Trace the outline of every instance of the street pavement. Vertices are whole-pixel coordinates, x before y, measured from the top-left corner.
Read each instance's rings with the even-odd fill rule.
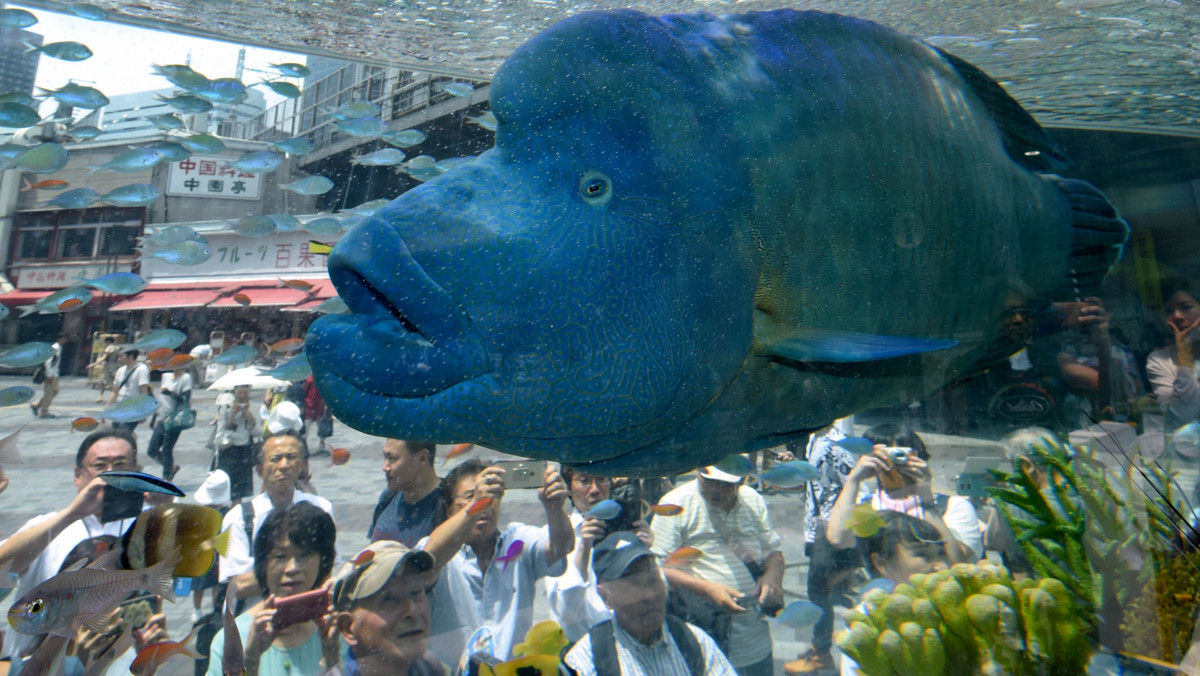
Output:
[[[73,483],[74,456],[84,434],[72,432],[71,419],[86,415],[97,417],[103,405],[96,402],[100,392],[87,386],[85,378],[63,378],[62,389],[50,408],[56,419],[40,419],[33,417],[28,404],[0,409],[0,436],[28,423],[19,440],[25,464],[4,467],[11,482],[0,498],[0,537],[8,537],[30,518],[67,507],[76,492]],[[385,485],[381,469],[381,440],[356,431],[336,422],[331,444],[348,449],[352,457],[344,466],[333,466],[324,458],[314,458],[310,465],[312,483],[319,494],[332,502],[338,530],[338,550],[345,555],[354,554],[367,543],[366,532],[378,495]],[[788,569],[784,579],[786,601],[805,598],[807,561],[803,554],[804,497],[802,491],[771,494],[766,497],[772,520],[783,541],[783,552]],[[190,496],[204,480],[213,454],[205,447],[215,414],[215,392],[197,389],[191,401],[198,414],[196,427],[183,433],[175,449],[175,460],[181,467],[174,482]],[[931,464],[941,492],[953,492],[955,478],[967,456],[1000,455],[999,445],[993,442],[921,432],[933,456]],[[501,519],[538,525],[545,524],[545,515],[534,490],[509,490],[503,503]],[[776,673],[782,674],[782,663],[794,659],[807,647],[811,632],[772,625]],[[190,629],[191,599],[182,599],[174,605],[165,604],[172,638],[179,639]],[[140,459],[151,474],[160,474],[160,465],[143,456],[151,434],[146,422],[136,429]],[[190,659],[175,658],[157,672],[163,676],[192,674]],[[485,460],[514,459],[504,454],[478,448],[470,454]],[[29,383],[28,378],[0,377],[0,388]],[[537,597],[534,617],[547,617],[544,592]],[[445,467],[437,461],[439,475],[462,460],[456,458]],[[315,431],[310,430],[310,443],[315,447]],[[440,455],[449,447],[439,447]]]

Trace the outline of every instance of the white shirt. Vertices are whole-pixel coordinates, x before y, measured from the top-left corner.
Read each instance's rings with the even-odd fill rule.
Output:
[[[254,561],[251,550],[251,540],[247,539],[244,526],[243,511],[245,503],[233,507],[224,517],[221,530],[229,530],[229,540],[225,557],[219,557],[219,581],[225,584],[231,577],[254,571]],[[259,493],[251,502],[254,516],[251,538],[255,537],[267,517],[274,510],[271,501],[266,493]],[[315,505],[333,517],[332,505],[327,499],[298,490],[294,490],[293,503],[308,502]]]
[[[185,370],[181,370],[178,375],[171,373],[165,373],[157,397],[162,404],[161,413],[168,414],[176,408],[177,398],[167,395],[171,393],[180,396],[192,391],[193,387],[192,375]]]
[[[39,584],[58,574],[66,558],[79,543],[92,537],[103,535],[121,536],[134,522],[136,518],[131,518],[102,524],[97,516],[90,515],[68,525],[28,566],[21,575],[16,590],[10,595],[9,600],[15,602],[31,591]],[[8,631],[5,643],[5,655],[18,654],[31,646],[39,638]],[[51,512],[29,519],[17,532],[23,531],[56,516],[59,512]]]
[[[961,496],[949,496],[946,506],[945,513],[941,515],[942,520],[954,538],[964,545],[971,549],[976,559],[983,558],[983,541],[977,512],[968,498]],[[880,494],[877,490],[871,497],[872,506],[877,510],[884,509],[880,500]],[[910,511],[908,515],[918,518],[923,518],[919,511]]]
[[[1177,348],[1173,345],[1152,351],[1146,361],[1146,371],[1154,393],[1166,413],[1165,423],[1168,430],[1173,431],[1180,427],[1200,418],[1200,381],[1197,374],[1200,369],[1200,363],[1189,369],[1179,367],[1177,359]]]
[[[545,582],[551,619],[562,627],[568,639],[575,641],[586,635],[589,629],[599,623],[612,618],[613,614],[598,593],[596,577],[592,568],[592,561],[590,553],[587,564],[588,577],[586,582],[574,563],[576,552],[567,555],[566,572],[557,577],[548,577]],[[582,525],[585,518],[575,509],[570,518],[574,529],[576,546],[580,546]]]
[[[492,638],[492,655],[502,660],[508,659],[515,644],[521,641],[533,624],[533,611],[537,579],[563,573],[566,559],[547,565],[546,552],[549,546],[549,529],[511,522],[497,537],[495,551],[486,576],[481,572],[473,549],[466,544],[443,566],[430,596],[431,618],[430,650],[445,664],[457,665],[470,635],[481,627],[489,627]],[[525,542],[522,552],[506,566],[503,561],[497,561],[517,539]],[[427,536],[417,544],[422,550],[429,540]]]
[[[617,625],[614,625],[614,635],[621,676],[692,676],[682,652],[664,622],[660,638],[648,647]],[[699,642],[705,664],[704,675],[709,676],[735,676],[736,672],[728,660],[715,643],[703,630],[688,623],[688,627]],[[564,660],[579,676],[592,676],[596,674],[590,635],[585,635],[567,653]]]
[[[120,366],[114,377],[114,382],[119,386],[117,400],[118,402],[140,393],[140,387],[149,384],[150,378],[149,369],[144,362],[138,362],[133,365],[133,370],[126,381],[126,375],[129,371],[129,365]]]
[[[53,353],[51,357],[44,362],[46,378],[59,378],[60,372],[61,357],[63,348],[59,342],[56,341],[51,345]]]

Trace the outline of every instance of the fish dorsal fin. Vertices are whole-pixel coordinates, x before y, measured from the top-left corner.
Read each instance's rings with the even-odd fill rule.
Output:
[[[759,346],[756,351],[762,356],[798,362],[845,363],[869,362],[917,354],[954,347],[959,341],[949,340],[877,335],[826,329],[805,328],[797,330],[782,340],[776,340]]]
[[[23,464],[23,460],[18,449],[18,437],[28,424],[26,423],[13,432],[1,439],[0,440],[0,463],[7,464]]]
[[[59,572],[61,573],[74,572],[82,569],[87,563],[87,559],[83,558],[76,561],[66,568]]]
[[[1032,171],[1043,172],[1060,170],[1068,164],[1068,159],[1030,114],[996,81],[976,66],[940,48],[933,47],[959,74],[965,83],[982,102],[991,115],[1001,132],[1006,150],[1014,161]]]
[[[97,570],[115,570],[118,568],[119,558],[122,550],[119,546],[114,546],[93,561],[87,568]]]

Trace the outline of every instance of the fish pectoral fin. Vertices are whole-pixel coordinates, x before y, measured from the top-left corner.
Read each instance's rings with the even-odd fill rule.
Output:
[[[111,608],[101,612],[77,615],[77,623],[99,634],[104,634],[110,630],[110,622],[113,615]],[[70,637],[74,639],[74,634]]]
[[[764,357],[801,362],[851,363],[875,361],[950,348],[957,345],[959,341],[951,340],[878,335],[826,329],[805,328],[796,331],[785,339],[762,344],[755,351]]]
[[[120,546],[114,546],[93,561],[87,568],[98,570],[116,570],[120,568],[119,564],[122,551]]]

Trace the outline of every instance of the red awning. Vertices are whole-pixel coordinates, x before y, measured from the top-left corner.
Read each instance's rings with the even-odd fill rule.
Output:
[[[213,301],[223,292],[221,288],[198,289],[147,290],[111,306],[109,311],[127,311],[153,309],[187,308],[202,307]]]
[[[7,293],[0,294],[0,303],[11,306],[34,304],[39,300],[54,293],[60,289],[26,290],[22,290],[18,289]]]
[[[250,298],[250,307],[287,306],[298,304],[309,298],[310,292],[284,287],[241,287],[235,294],[224,297],[212,303],[209,307],[216,308],[237,308],[243,306],[234,299],[233,295],[243,294]]]

